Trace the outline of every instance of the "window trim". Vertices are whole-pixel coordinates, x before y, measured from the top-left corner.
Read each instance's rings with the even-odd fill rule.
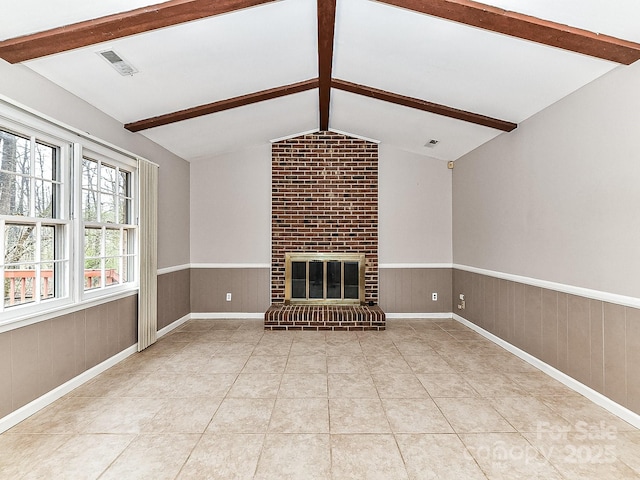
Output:
[[[69,183],[71,160],[71,142],[54,129],[47,131],[29,126],[24,122],[6,116],[0,108],[0,129],[33,142],[49,145],[57,149],[59,153],[57,160],[59,199],[55,207],[59,209],[57,217],[51,218],[31,216],[34,212],[31,204],[29,210],[30,216],[8,215],[0,215],[0,227],[4,236],[4,228],[6,224],[39,225],[59,225],[66,232],[63,237],[62,251],[59,259],[64,265],[62,274],[58,274],[62,284],[62,292],[60,296],[55,298],[42,300],[38,292],[34,301],[22,304],[14,305],[9,308],[4,306],[4,294],[0,311],[1,318],[0,325],[11,322],[26,316],[37,315],[49,309],[67,305],[73,302],[69,280],[69,275],[73,264],[72,251],[69,240],[72,222],[69,206],[71,195],[71,191]],[[0,248],[0,263],[4,264],[5,247],[4,240]],[[28,178],[35,178],[35,171],[31,171]],[[33,168],[33,157],[29,166]],[[38,263],[37,258],[32,263]]]
[[[12,306],[10,310],[0,309],[0,333],[43,321],[90,307],[136,294],[139,289],[139,249],[137,233],[134,238],[133,253],[134,257],[133,268],[134,281],[107,287],[98,291],[78,292],[79,277],[84,278],[84,251],[78,250],[79,234],[82,229],[82,212],[77,203],[81,197],[78,193],[82,180],[76,164],[84,148],[109,159],[106,163],[112,165],[116,161],[131,172],[132,225],[136,232],[138,228],[138,161],[140,157],[128,151],[41,113],[0,94],[0,128],[21,136],[36,137],[39,143],[50,144],[61,147],[59,173],[60,189],[59,218],[39,218],[35,219],[44,224],[62,225],[67,231],[64,236],[64,258],[68,263],[64,273],[65,291],[62,297]],[[24,223],[34,219],[4,215],[1,222]],[[4,240],[0,252],[4,262]]]
[[[77,299],[92,300],[113,293],[117,293],[139,287],[139,269],[138,223],[138,184],[137,161],[134,162],[121,155],[117,155],[113,152],[109,152],[93,145],[88,147],[78,143],[74,145],[74,169],[76,173],[74,181],[74,187],[79,194],[74,196],[74,210],[76,219],[78,246],[75,272],[77,276],[82,271],[82,278],[72,281]],[[133,232],[133,252],[134,264],[132,270],[133,280],[122,284],[105,286],[88,290],[84,290],[84,230],[86,226],[102,227],[106,225],[117,227],[124,227]],[[130,173],[130,194],[132,199],[130,215],[132,223],[126,224],[85,221],[83,217],[82,206],[82,163],[84,158],[99,161],[108,165],[124,169]]]

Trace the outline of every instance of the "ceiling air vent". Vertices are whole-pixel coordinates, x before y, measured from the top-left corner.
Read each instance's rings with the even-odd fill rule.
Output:
[[[434,139],[429,139],[425,145],[425,147],[432,148],[436,146],[439,142],[439,140]]]
[[[119,73],[124,76],[131,76],[138,72],[138,70],[127,62],[118,54],[112,50],[97,52],[99,56],[100,56],[105,60]]]

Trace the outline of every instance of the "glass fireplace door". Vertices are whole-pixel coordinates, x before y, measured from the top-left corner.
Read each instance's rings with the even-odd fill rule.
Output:
[[[364,302],[364,255],[358,254],[308,254],[286,254],[285,273],[285,303],[302,303],[311,304],[320,303],[343,304],[358,304]]]

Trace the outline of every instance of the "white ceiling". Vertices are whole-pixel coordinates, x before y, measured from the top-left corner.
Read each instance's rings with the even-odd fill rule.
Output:
[[[337,31],[333,76],[339,78],[466,110],[515,122],[520,122],[550,104],[613,68],[616,64],[574,53],[415,13],[368,0],[340,1],[337,17]]]
[[[284,0],[25,62],[30,68],[125,124],[154,116],[318,77],[316,0]],[[416,13],[368,0],[338,0],[332,77],[518,123],[618,66],[613,63]],[[318,89],[146,130],[141,133],[190,162],[293,134],[318,128]],[[445,160],[454,160],[504,132],[332,89],[330,129],[375,139],[409,151]],[[633,0],[487,0],[488,4],[640,43],[640,2]],[[4,10],[0,20],[0,40],[160,2],[145,0],[104,0],[96,3],[83,0],[23,0]],[[112,48],[140,71],[132,77],[122,77],[95,53]],[[431,137],[441,141],[434,149],[423,146]]]
[[[292,0],[240,11],[116,40],[28,62],[29,67],[71,91],[121,122],[126,123],[224,99],[317,77],[317,37],[315,21],[315,2],[311,0]],[[138,69],[139,73],[133,76],[122,77],[105,61],[94,52],[113,49]],[[282,17],[299,19],[283,30]]]

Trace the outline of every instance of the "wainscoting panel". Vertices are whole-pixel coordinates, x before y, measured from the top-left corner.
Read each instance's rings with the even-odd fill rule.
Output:
[[[270,306],[269,290],[270,280],[270,268],[191,268],[191,313],[198,313],[239,312],[248,313],[264,313]],[[226,302],[226,293],[232,293],[232,301]]]
[[[380,294],[380,305],[383,310],[388,313],[451,313],[452,268],[380,268],[379,272]],[[438,301],[432,301],[432,293],[438,293]]]
[[[188,268],[159,275],[158,276],[158,331],[191,312],[190,301],[190,292],[191,270]]]
[[[458,269],[453,269],[453,296],[451,308],[453,312],[546,363],[636,413],[640,413],[640,353],[640,309],[554,290]],[[465,310],[458,309],[460,293],[465,296]]]
[[[111,357],[136,344],[137,340],[137,295],[132,295],[125,298],[5,332],[0,335],[0,419]]]

